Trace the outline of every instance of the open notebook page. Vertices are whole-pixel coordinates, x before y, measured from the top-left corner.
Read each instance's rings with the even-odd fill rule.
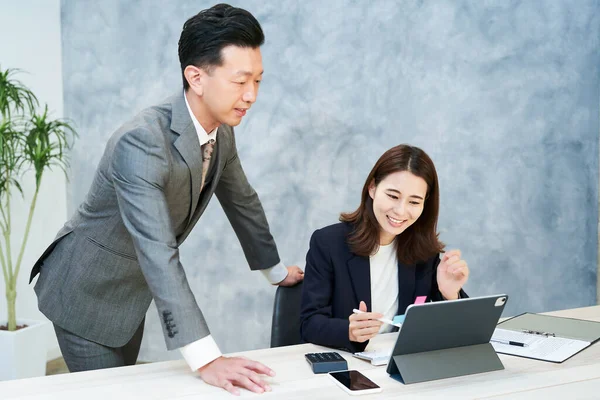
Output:
[[[524,343],[526,347],[521,347],[492,341],[491,343],[496,352],[505,354],[514,355],[554,362],[562,362],[568,358],[582,350],[592,343],[584,341],[557,337],[538,335],[497,328],[492,336],[492,340],[512,341],[517,342]]]

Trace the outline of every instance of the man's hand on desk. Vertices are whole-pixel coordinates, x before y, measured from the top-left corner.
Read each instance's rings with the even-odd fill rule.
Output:
[[[287,267],[288,273],[285,279],[277,284],[279,286],[293,286],[300,282],[304,279],[304,271],[299,268],[299,267],[294,265]]]
[[[256,393],[262,393],[266,391],[271,391],[271,387],[260,379],[259,373],[270,376],[275,376],[275,372],[261,363],[240,357],[225,357],[221,356],[208,364],[198,369],[201,378],[207,383],[214,386],[222,388],[235,395],[240,395],[239,387],[245,388]]]

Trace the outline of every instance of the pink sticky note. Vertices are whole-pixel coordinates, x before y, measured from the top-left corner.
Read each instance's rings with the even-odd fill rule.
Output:
[[[417,304],[421,304],[425,303],[427,296],[417,296],[414,302],[415,306]]]

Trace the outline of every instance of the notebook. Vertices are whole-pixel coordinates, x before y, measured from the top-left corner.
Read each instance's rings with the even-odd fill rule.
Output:
[[[353,353],[353,356],[365,360],[370,361],[372,365],[378,366],[381,365],[387,365],[389,361],[391,354],[391,349],[385,349],[381,350],[374,350],[361,352]]]

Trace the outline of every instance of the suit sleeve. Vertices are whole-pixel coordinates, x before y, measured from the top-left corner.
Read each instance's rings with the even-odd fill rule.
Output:
[[[437,282],[437,269],[440,263],[439,255],[435,255],[428,263],[428,266],[430,266],[431,276],[432,281],[431,286],[432,287],[430,298],[434,301],[445,301],[445,300],[439,289]],[[459,298],[467,298],[469,297],[463,289],[459,290]]]
[[[208,335],[209,331],[206,322],[190,288],[183,268],[181,264],[176,240],[164,191],[165,182],[169,179],[170,167],[163,138],[148,131],[138,129],[124,134],[115,144],[111,166],[111,177],[113,182],[122,219],[133,241],[138,261],[157,307],[167,347],[170,350],[181,347]]]
[[[261,203],[257,194],[248,181],[241,164],[236,148],[233,130],[230,135],[231,141],[231,151],[216,189],[215,193],[225,213],[237,236],[251,270],[257,270],[266,269],[274,266],[281,261],[274,241]]]
[[[332,304],[334,293],[334,270],[331,258],[322,238],[318,237],[321,231],[317,231],[311,236],[310,245],[306,258],[305,276],[302,295],[300,319],[301,325],[301,336],[304,341],[320,345],[344,349],[352,352],[363,351],[367,344],[349,341],[349,319],[333,317]]]

